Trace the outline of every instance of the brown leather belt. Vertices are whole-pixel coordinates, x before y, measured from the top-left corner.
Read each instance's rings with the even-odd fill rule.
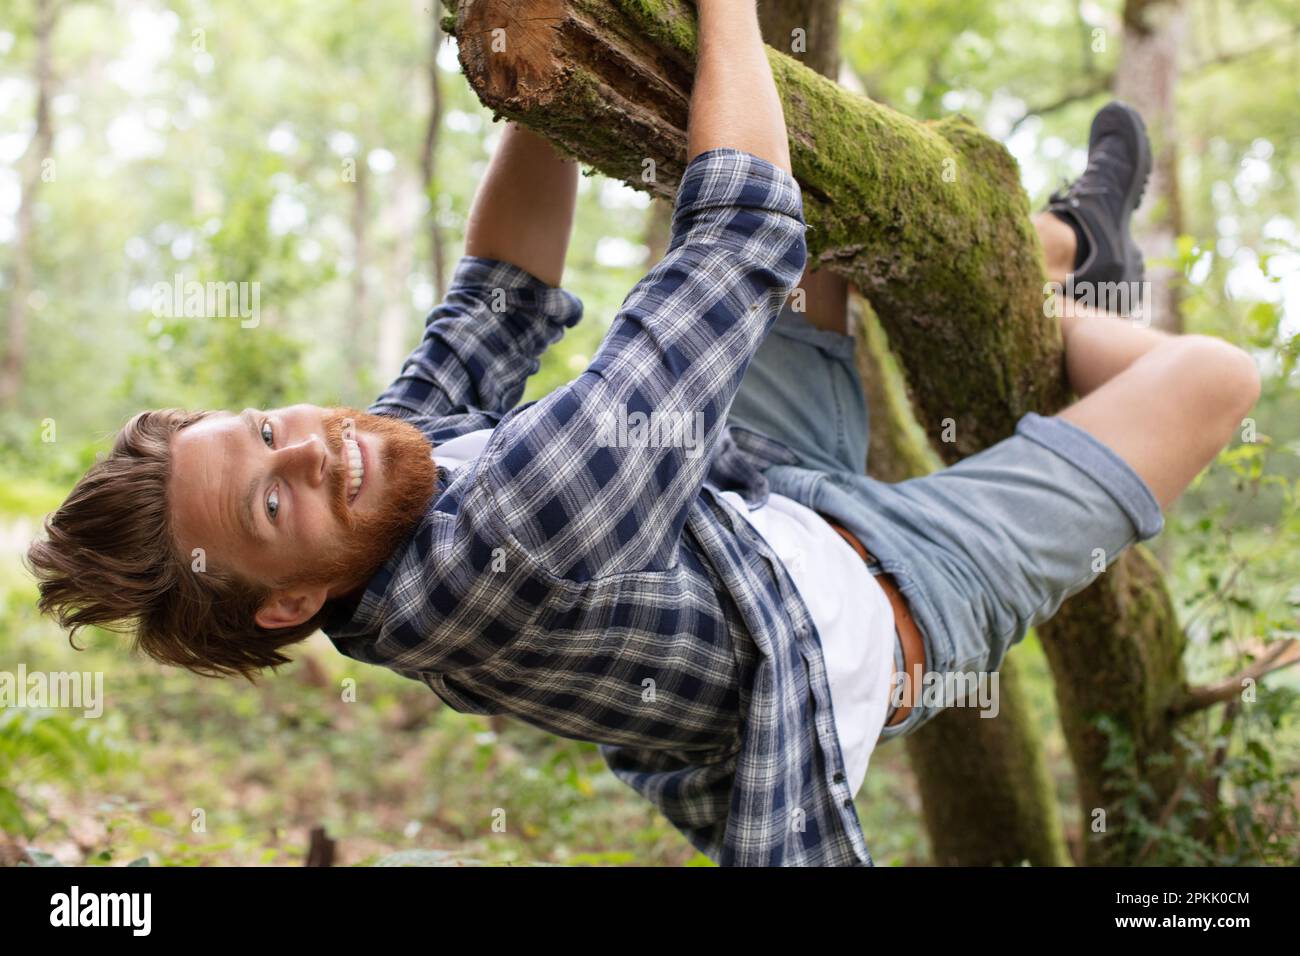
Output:
[[[884,571],[875,576],[886,594],[894,613],[896,630],[903,648],[904,668],[909,680],[903,684],[905,691],[902,696],[902,703],[886,725],[892,726],[902,722],[910,712],[915,693],[919,691],[917,677],[924,673],[926,665],[924,640],[894,579]],[[864,561],[870,563],[873,559],[858,538],[827,515],[818,512],[823,519],[851,545]],[[897,671],[894,669],[890,687],[891,702],[898,683]],[[910,686],[912,693],[905,692]]]

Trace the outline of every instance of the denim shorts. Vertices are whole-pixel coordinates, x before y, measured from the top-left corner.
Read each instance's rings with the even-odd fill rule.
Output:
[[[880,482],[866,475],[869,417],[851,337],[814,328],[787,304],[749,367],[730,412],[729,425],[759,432],[784,443],[800,458],[797,464],[774,465],[764,471],[771,489],[833,517],[858,536],[873,557],[872,574],[887,572],[894,578],[924,636],[929,674],[996,672],[1010,646],[1022,640],[1028,629],[1054,615],[1065,599],[1086,587],[1130,545],[1158,534],[1164,525],[1160,507],[1143,479],[1110,448],[1080,428],[1060,418],[1028,413],[1008,438],[941,471],[898,483]],[[885,728],[880,740],[910,734],[944,708],[921,702],[900,725]]]

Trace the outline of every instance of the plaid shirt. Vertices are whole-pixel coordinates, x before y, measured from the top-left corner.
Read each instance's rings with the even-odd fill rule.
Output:
[[[349,607],[333,607],[324,630],[341,653],[421,681],[458,712],[510,715],[560,736],[595,742],[613,773],[656,805],[696,848],[721,865],[872,865],[844,773],[819,639],[812,618],[780,561],[763,539],[715,493],[733,488],[756,507],[768,494],[763,469],[796,460],[784,444],[727,424],[727,414],[747,367],[802,273],[806,257],[801,191],[791,175],[759,157],[734,149],[714,149],[690,162],[679,186],[667,255],[631,290],[587,371],[540,400],[517,405],[542,352],[582,317],[581,301],[506,262],[467,256],[460,260],[445,301],[430,314],[423,340],[370,411],[407,419],[436,444],[480,428],[494,429],[481,455],[445,479],[414,531]],[[610,416],[667,411],[702,416],[704,445],[602,440]]]

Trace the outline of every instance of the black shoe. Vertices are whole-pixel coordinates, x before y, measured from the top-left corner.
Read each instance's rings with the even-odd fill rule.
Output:
[[[1140,282],[1144,276],[1144,259],[1130,233],[1130,218],[1140,203],[1152,165],[1151,150],[1144,124],[1136,109],[1114,100],[1097,113],[1091,125],[1087,168],[1080,178],[1065,189],[1052,194],[1047,210],[1076,226],[1084,241],[1080,243],[1082,255],[1073,271],[1076,297],[1093,283]]]

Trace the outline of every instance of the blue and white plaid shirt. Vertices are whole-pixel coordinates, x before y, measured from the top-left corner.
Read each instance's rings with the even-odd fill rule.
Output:
[[[442,485],[411,537],[372,579],[355,605],[335,608],[324,630],[341,653],[423,682],[459,713],[508,714],[558,735],[596,743],[612,772],[655,804],[692,844],[720,865],[872,865],[842,765],[819,638],[811,616],[776,554],[714,491],[734,489],[755,507],[767,498],[766,467],[796,460],[785,445],[726,423],[729,410],[747,367],[806,265],[801,188],[787,172],[758,157],[732,148],[697,155],[682,175],[667,255],[631,290],[588,370],[544,398],[516,406],[542,352],[582,317],[581,300],[504,261],[465,256],[457,265],[448,296],[428,317],[424,339],[370,411],[408,420],[436,445],[479,428],[495,429],[481,454]],[[685,442],[607,441],[608,415],[665,412],[703,414],[703,448]]]

